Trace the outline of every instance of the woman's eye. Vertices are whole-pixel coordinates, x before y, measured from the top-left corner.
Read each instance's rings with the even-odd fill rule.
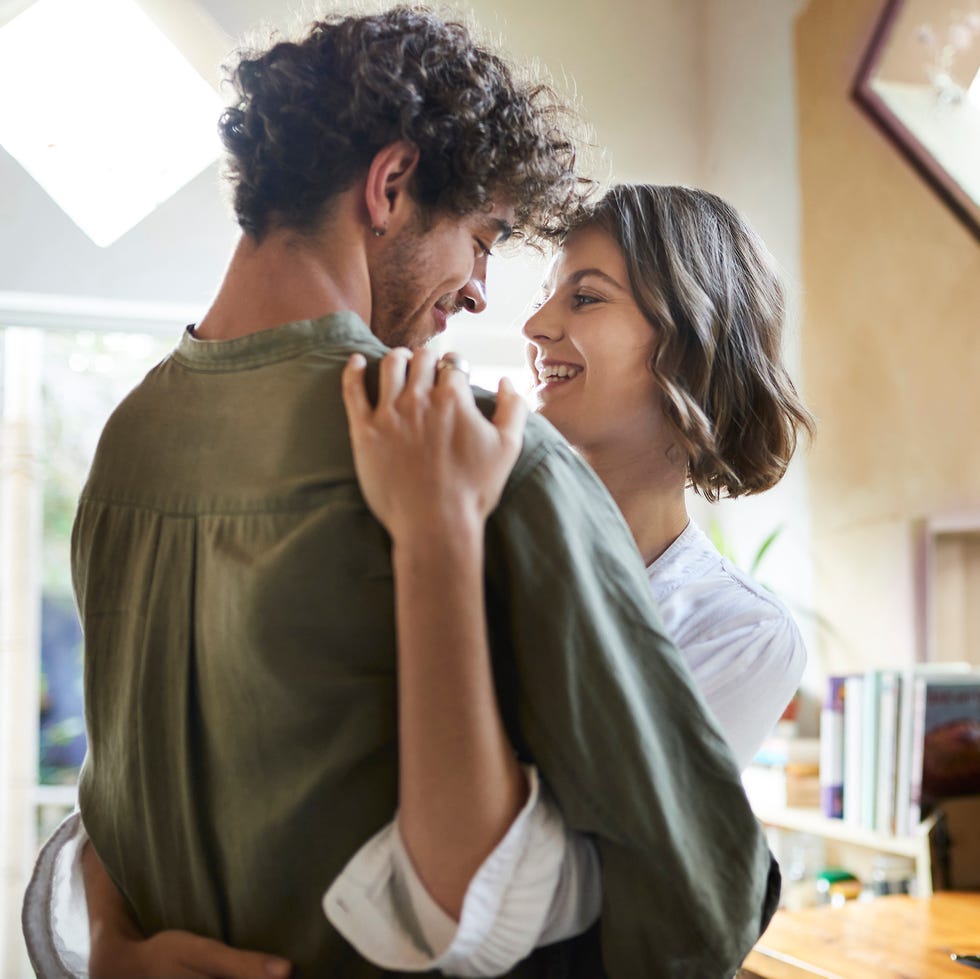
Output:
[[[601,301],[598,298],[582,294],[575,294],[573,297],[573,306],[577,308],[588,305],[595,304]]]
[[[476,243],[479,249],[483,256],[487,257],[491,257],[493,253],[489,247],[485,243],[479,239],[476,239]]]

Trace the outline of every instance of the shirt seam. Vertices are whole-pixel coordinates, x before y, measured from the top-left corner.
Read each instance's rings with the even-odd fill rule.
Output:
[[[79,504],[90,503],[154,513],[184,519],[194,519],[204,516],[237,516],[257,514],[271,514],[312,511],[324,505],[324,499],[308,503],[304,502],[288,503],[281,505],[259,505],[248,507],[183,510],[132,501],[87,492],[80,497]],[[353,485],[353,480],[339,485]]]

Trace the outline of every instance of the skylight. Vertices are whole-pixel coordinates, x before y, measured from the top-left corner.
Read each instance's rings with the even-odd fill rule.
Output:
[[[39,0],[0,28],[0,143],[98,246],[109,246],[210,164],[221,152],[215,125],[222,109],[222,99],[133,0]]]

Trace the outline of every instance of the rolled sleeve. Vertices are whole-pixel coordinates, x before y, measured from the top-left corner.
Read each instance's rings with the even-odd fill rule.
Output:
[[[39,979],[87,979],[90,946],[88,913],[81,864],[81,855],[87,836],[79,812],[74,812],[62,823],[40,851],[23,901],[22,922],[25,941],[32,966]]]
[[[541,944],[582,933],[598,917],[601,889],[598,859],[594,846],[586,838],[569,838],[559,811],[533,767],[526,767],[530,797],[502,840],[481,866],[467,888],[458,924],[435,903],[418,877],[398,831],[397,820],[373,837],[353,858],[324,897],[324,909],[331,923],[369,960],[385,968],[406,971],[438,970],[452,976],[490,976],[503,974]]]

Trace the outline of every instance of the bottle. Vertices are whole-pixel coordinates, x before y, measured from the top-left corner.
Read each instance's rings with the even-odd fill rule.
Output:
[[[797,910],[815,906],[823,901],[817,887],[817,874],[824,862],[824,842],[821,838],[805,833],[792,834],[786,843],[786,858],[781,903],[788,910]]]
[[[879,854],[873,857],[869,890],[874,897],[892,894],[905,894],[909,893],[912,882],[915,878],[916,872],[914,861],[905,856],[889,854]]]

